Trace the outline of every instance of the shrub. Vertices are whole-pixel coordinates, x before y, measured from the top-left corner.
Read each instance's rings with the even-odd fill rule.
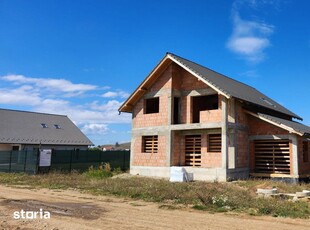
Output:
[[[84,174],[85,176],[90,178],[97,179],[101,179],[111,177],[113,175],[111,171],[111,168],[109,163],[100,164],[98,168],[94,168],[92,165]]]

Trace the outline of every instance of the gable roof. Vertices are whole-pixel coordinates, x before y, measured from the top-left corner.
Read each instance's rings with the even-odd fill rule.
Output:
[[[0,143],[31,144],[65,145],[78,145],[76,146],[94,145],[67,116],[23,111],[0,109]]]
[[[221,94],[228,98],[232,97],[244,101],[251,103],[255,105],[275,111],[301,120],[303,119],[297,115],[279,104],[267,96],[250,86],[223,75],[203,66],[196,63],[183,58],[171,53],[167,53],[165,57],[161,61],[148,76],[133,93],[123,104],[119,109],[120,112],[132,112],[132,107],[139,98],[143,96],[146,91],[155,81],[171,62],[173,62],[177,64],[189,72],[212,88],[220,94]]]
[[[294,133],[298,134],[301,136],[309,136],[310,134],[310,127],[297,122],[288,120],[273,116],[261,113],[254,113],[247,111],[247,113],[251,114],[251,115],[263,120],[271,124],[275,125],[288,131]]]

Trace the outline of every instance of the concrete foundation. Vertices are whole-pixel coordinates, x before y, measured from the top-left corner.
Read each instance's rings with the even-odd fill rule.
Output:
[[[226,170],[221,168],[197,168],[182,166],[188,173],[193,173],[193,179],[195,180],[202,181],[206,181],[215,182],[213,181],[225,182],[227,179],[226,174]],[[167,178],[168,180],[170,177],[170,167],[161,167],[139,166],[131,166],[130,170],[130,174],[135,175],[139,175],[151,177]]]
[[[228,169],[227,172],[227,181],[230,181],[240,179],[248,179],[249,177],[249,168],[238,168],[236,169]]]

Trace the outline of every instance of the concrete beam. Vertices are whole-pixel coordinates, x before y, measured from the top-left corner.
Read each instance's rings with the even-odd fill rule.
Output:
[[[163,133],[167,132],[170,130],[177,131],[188,130],[192,130],[211,129],[218,129],[222,127],[222,123],[220,122],[211,122],[207,123],[203,123],[185,124],[170,125],[164,126],[154,126],[139,128],[133,128],[132,131],[132,135],[138,134],[145,135],[149,134],[150,135],[157,135],[155,134],[159,132]]]
[[[181,91],[181,95],[184,96],[191,96],[189,97],[196,96],[204,96],[217,94],[218,93],[214,90],[210,88],[205,88],[207,89],[203,89],[189,90],[185,90]]]
[[[167,136],[166,149],[166,166],[169,167],[172,165],[173,154],[173,150],[174,136],[172,131],[171,131],[167,134],[166,138]]]
[[[284,139],[288,139],[291,137],[288,135],[251,135],[253,136],[249,136],[249,140],[251,141],[256,140],[275,140]]]

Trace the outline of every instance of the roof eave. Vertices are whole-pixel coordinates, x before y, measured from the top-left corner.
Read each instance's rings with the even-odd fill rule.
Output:
[[[296,130],[291,127],[288,126],[281,123],[279,123],[271,119],[269,119],[261,115],[248,111],[245,112],[247,113],[262,120],[267,122],[271,124],[281,128],[288,131],[288,132],[297,134],[301,136],[304,136],[305,133],[299,130]]]
[[[149,88],[161,74],[168,66],[172,61],[168,56],[167,54],[159,63],[150,73],[136,89],[120,107],[118,110],[120,112],[126,112],[131,113],[133,108],[133,106],[136,102]]]

